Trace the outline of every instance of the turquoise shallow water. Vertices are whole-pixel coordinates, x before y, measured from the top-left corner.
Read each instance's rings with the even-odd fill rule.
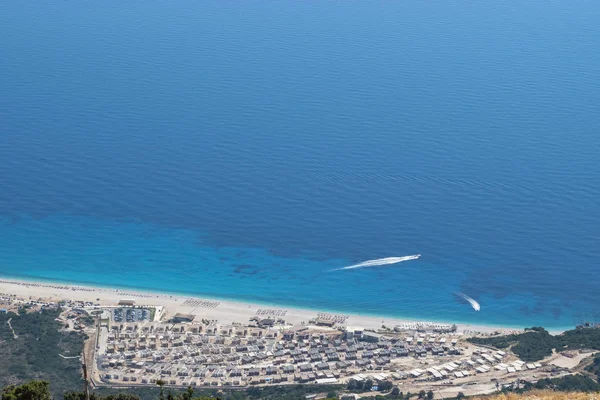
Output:
[[[339,271],[335,269],[352,264],[350,260],[340,259],[318,260],[311,256],[281,257],[259,248],[215,246],[196,232],[182,229],[168,229],[141,223],[107,221],[92,218],[57,215],[38,219],[23,217],[10,221],[2,221],[0,232],[2,239],[0,262],[5,276],[30,279],[38,279],[171,292],[315,309],[429,320],[515,326],[553,321],[552,328],[571,326],[573,319],[561,318],[563,304],[557,299],[553,301],[525,293],[497,297],[491,294],[476,296],[484,309],[478,314],[453,294],[460,289],[468,277],[464,272],[447,270],[445,266],[433,263],[427,257],[390,266]],[[541,302],[557,311],[545,321]],[[538,310],[527,310],[522,305],[537,304]]]
[[[154,289],[312,308],[475,323],[564,327],[586,320],[600,320],[598,309],[600,200],[599,135],[600,7],[594,3],[497,3],[485,0],[476,4],[366,3],[179,2],[87,3],[41,1],[34,4],[0,3],[0,275]],[[389,267],[329,272],[360,261],[421,253],[423,258]],[[483,308],[479,314],[451,294],[459,290],[479,300]]]

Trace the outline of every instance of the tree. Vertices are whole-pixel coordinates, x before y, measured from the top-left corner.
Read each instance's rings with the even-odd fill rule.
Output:
[[[433,394],[432,390],[429,390],[426,395],[427,399],[429,400],[433,400],[434,396],[434,392]]]
[[[83,392],[79,392],[67,391],[63,396],[63,400],[85,400],[85,393]],[[90,400],[97,400],[97,399],[94,393],[90,393]]]
[[[388,391],[392,389],[393,385],[391,382],[387,381],[382,381],[378,386],[379,391]]]
[[[124,393],[112,394],[104,397],[98,396],[94,393],[90,393],[90,400],[140,400],[140,398],[136,395],[128,393]],[[63,400],[86,400],[85,392],[76,392],[68,391],[63,396]]]
[[[194,391],[191,386],[188,386],[187,390],[186,391],[182,396],[182,399],[185,400],[192,400]]]
[[[105,397],[100,397],[96,398],[92,396],[91,395],[90,400],[141,400],[139,399],[141,398],[136,395],[127,393],[120,393],[113,395],[109,395]]]
[[[362,391],[364,387],[364,382],[362,381],[357,381],[353,379],[352,379],[348,382],[347,389],[350,391]]]
[[[425,399],[426,395],[426,392],[423,390],[421,390],[418,394],[418,398],[421,399]]]
[[[166,382],[160,379],[156,381],[156,383],[160,388],[159,396],[159,400],[164,400],[164,391],[163,386],[164,386]]]
[[[367,380],[365,381],[364,381],[362,389],[364,390],[362,391],[367,391],[371,390],[372,386],[373,386],[373,382],[371,380]]]
[[[347,386],[347,390],[351,391],[356,390],[357,387],[356,380],[352,379],[351,378],[348,382]]]
[[[45,381],[34,380],[19,386],[11,385],[3,389],[1,400],[52,400],[52,396],[49,387],[49,382]]]
[[[398,387],[394,387],[391,392],[391,396],[396,397],[398,397],[400,394],[399,388]]]
[[[463,392],[459,392],[456,397],[456,400],[461,400],[465,398],[466,398],[466,397]]]
[[[337,393],[334,391],[332,390],[327,393],[327,398],[330,399],[336,399],[337,397]]]

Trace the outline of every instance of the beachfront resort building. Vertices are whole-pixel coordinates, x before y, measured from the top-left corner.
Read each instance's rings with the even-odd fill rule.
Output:
[[[255,320],[246,325],[239,324],[221,325],[212,321],[194,322],[193,316],[178,313],[167,323],[159,322],[113,323],[106,327],[105,343],[99,343],[103,353],[98,355],[102,384],[134,385],[155,384],[159,379],[175,386],[243,387],[257,385],[329,382],[344,383],[351,379],[389,380],[412,379],[423,381],[474,376],[480,374],[516,371],[517,364],[506,362],[506,354],[484,350],[475,355],[467,354],[454,333],[425,332],[419,331],[380,333],[366,330],[361,327],[334,329],[328,326],[271,326]],[[426,359],[428,368],[419,368]]]

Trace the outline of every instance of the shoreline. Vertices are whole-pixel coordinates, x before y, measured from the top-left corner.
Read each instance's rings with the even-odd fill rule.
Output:
[[[321,313],[346,317],[344,324],[378,330],[383,325],[390,327],[401,325],[410,325],[418,323],[445,324],[456,324],[458,332],[467,333],[478,332],[482,333],[523,331],[523,328],[505,326],[483,325],[443,321],[420,321],[395,317],[360,314],[325,309],[319,310],[290,306],[263,303],[255,301],[241,301],[189,294],[134,289],[115,286],[111,287],[43,280],[30,280],[0,275],[0,293],[11,294],[21,297],[36,299],[40,298],[52,300],[72,300],[99,303],[104,306],[115,305],[123,298],[134,299],[138,305],[161,305],[170,316],[178,313],[193,314],[202,319],[215,319],[222,323],[230,323],[234,322],[247,323],[250,318],[258,315],[259,310],[269,309],[284,312],[283,318],[290,324],[299,324],[315,318]],[[202,302],[211,302],[211,307],[201,306]]]

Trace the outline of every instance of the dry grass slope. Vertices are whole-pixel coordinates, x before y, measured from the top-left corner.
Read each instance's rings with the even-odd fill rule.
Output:
[[[480,397],[476,397],[477,400],[600,400],[600,393],[578,393],[574,392],[562,393],[550,391],[534,391],[522,394],[504,394]]]

